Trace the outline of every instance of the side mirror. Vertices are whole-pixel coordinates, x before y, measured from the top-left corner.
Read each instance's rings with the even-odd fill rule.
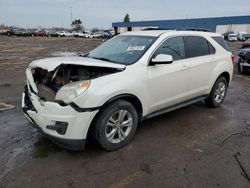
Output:
[[[170,55],[164,54],[160,54],[158,55],[154,58],[151,59],[151,65],[160,64],[171,64],[173,61],[173,57]]]

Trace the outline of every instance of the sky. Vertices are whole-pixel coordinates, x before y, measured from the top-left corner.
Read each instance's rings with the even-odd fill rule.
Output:
[[[71,21],[71,6],[72,8],[72,15],[73,19],[81,19],[85,28],[91,28],[96,27],[104,29],[111,28],[113,22],[117,22],[122,21],[126,13],[129,13],[131,21],[154,20],[180,19],[191,18],[215,17],[226,16],[250,15],[250,0],[198,0],[129,0],[0,0],[0,24],[12,25],[30,28],[39,26],[46,27],[53,27],[51,26],[69,28]]]

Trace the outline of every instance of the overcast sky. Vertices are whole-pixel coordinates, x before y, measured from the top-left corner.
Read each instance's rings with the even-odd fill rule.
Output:
[[[170,1],[158,0],[0,0],[0,24],[15,25],[25,27],[29,27],[46,26],[44,27],[58,26],[69,27],[71,18],[70,13],[70,7],[72,7],[73,19],[80,19],[83,21],[83,25],[87,28],[97,27],[104,28],[110,28],[113,21],[114,22],[121,21],[127,12],[129,13],[132,21],[168,19],[194,18],[205,17],[231,16],[244,15],[250,15],[250,0],[198,0],[174,0]]]

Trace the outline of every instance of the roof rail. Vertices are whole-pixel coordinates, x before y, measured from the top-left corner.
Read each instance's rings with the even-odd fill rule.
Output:
[[[181,28],[183,29],[179,29],[179,31],[196,31],[209,32],[213,32],[211,30],[203,28]]]
[[[145,31],[156,30],[172,30],[168,28],[160,28],[148,27],[150,28],[146,28],[141,31]]]

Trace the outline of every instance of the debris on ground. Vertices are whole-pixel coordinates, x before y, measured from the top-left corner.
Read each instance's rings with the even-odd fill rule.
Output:
[[[234,154],[234,156],[243,173],[245,178],[249,181],[250,184],[250,177],[247,172],[246,170],[242,164],[240,160],[240,152],[236,152],[238,153]]]
[[[242,131],[244,132],[239,132],[230,134],[223,139],[220,145],[221,146],[229,139],[233,136],[237,135],[246,136],[250,136],[250,134],[246,134],[246,131]]]
[[[5,103],[0,103],[0,112],[3,111],[10,110],[15,108],[15,105],[13,105]]]

